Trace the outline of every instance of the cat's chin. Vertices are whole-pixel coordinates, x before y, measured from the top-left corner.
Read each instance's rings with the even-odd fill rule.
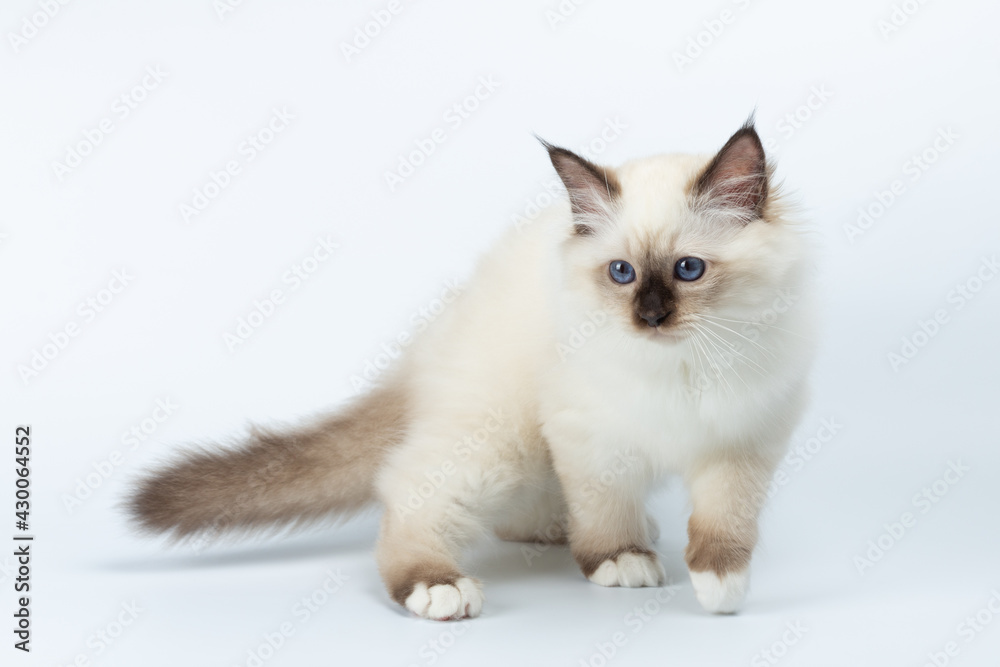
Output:
[[[645,333],[644,336],[651,340],[664,343],[678,343],[684,341],[688,336],[688,331],[683,328],[673,328],[663,329],[659,327],[655,328],[651,328],[644,329]]]

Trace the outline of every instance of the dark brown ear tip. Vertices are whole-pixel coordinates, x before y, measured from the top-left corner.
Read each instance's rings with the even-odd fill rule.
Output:
[[[759,135],[754,126],[743,126],[735,133],[734,133],[726,145],[733,145],[744,139],[751,141],[758,150],[763,154],[763,143]]]
[[[614,199],[621,195],[621,187],[613,171],[598,165],[572,151],[551,144],[535,135],[548,151],[551,163],[569,195],[572,213],[576,216],[584,214],[603,214]]]
[[[569,161],[581,163],[586,162],[585,159],[578,156],[570,150],[551,144],[544,140],[538,139],[546,149],[551,162],[556,169],[559,170],[561,162]]]
[[[569,162],[584,165],[589,169],[596,169],[596,165],[594,165],[588,160],[580,156],[568,149],[555,145],[536,135],[535,137],[547,151],[551,162],[558,172],[560,169],[560,162]]]
[[[711,160],[696,180],[692,191],[697,195],[708,194],[732,208],[743,209],[760,215],[768,196],[771,171],[762,141],[755,128],[755,110]]]
[[[549,142],[543,138],[536,134],[533,134],[534,138],[546,149],[550,156],[555,152],[569,152],[564,149]]]
[[[748,151],[754,156],[754,160],[759,163],[758,167],[762,172],[766,171],[766,163],[767,159],[763,143],[753,124],[753,116],[751,116],[744,125],[731,136],[713,160],[713,164],[717,162],[726,154],[733,150],[743,150]],[[738,145],[742,149],[737,149]]]
[[[764,152],[763,143],[755,127],[756,117],[756,108],[754,110],[739,129],[731,136],[724,146],[723,150],[737,143],[744,138],[748,138],[763,156]]]

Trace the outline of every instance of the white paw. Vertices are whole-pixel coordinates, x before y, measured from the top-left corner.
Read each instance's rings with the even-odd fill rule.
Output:
[[[423,582],[417,584],[413,591],[405,601],[405,607],[422,618],[442,621],[476,617],[481,613],[484,597],[479,581],[466,577],[460,577],[452,584],[437,584],[429,587]]]
[[[604,560],[589,577],[589,580],[603,586],[642,587],[651,587],[663,585],[665,579],[665,573],[656,555],[648,555],[639,553],[625,552],[612,559]]]
[[[699,572],[689,572],[697,599],[705,610],[714,613],[730,614],[736,612],[741,606],[746,596],[749,585],[749,569],[739,573],[727,573],[720,578],[716,573],[711,571]]]

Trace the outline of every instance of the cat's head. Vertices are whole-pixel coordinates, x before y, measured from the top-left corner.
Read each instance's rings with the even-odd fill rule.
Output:
[[[583,301],[580,306],[601,309],[630,334],[665,342],[679,340],[710,318],[730,318],[735,321],[746,321],[784,287],[800,259],[797,233],[784,218],[764,149],[751,119],[713,156],[667,155],[637,160],[614,169],[595,164],[567,150],[546,144],[553,164],[569,194],[573,220],[561,248],[565,287]]]

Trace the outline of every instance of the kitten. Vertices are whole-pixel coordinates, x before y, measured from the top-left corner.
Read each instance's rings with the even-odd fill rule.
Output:
[[[463,293],[408,350],[386,382],[333,415],[288,431],[255,430],[242,447],[193,452],[140,481],[129,506],[140,527],[181,537],[269,527],[353,512],[379,501],[384,508],[376,558],[390,597],[420,617],[444,620],[478,616],[484,600],[480,582],[462,572],[459,562],[464,549],[487,529],[508,540],[567,543],[586,578],[603,586],[660,586],[666,577],[652,545],[658,534],[643,505],[652,485],[670,473],[682,475],[693,500],[686,559],[697,598],[709,612],[734,613],[745,597],[759,514],[767,486],[805,404],[807,375],[812,356],[807,243],[781,201],[752,118],[712,157],[669,155],[636,160],[613,170],[543,142],[570,198],[519,230],[511,230],[482,261]]]

